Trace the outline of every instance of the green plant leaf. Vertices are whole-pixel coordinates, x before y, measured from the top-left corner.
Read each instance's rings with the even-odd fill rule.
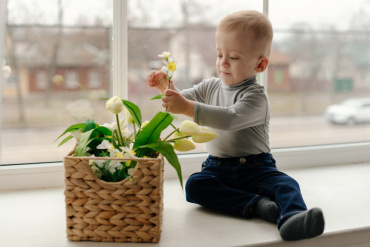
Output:
[[[149,148],[154,150],[164,155],[168,162],[173,166],[176,171],[182,188],[183,188],[183,184],[181,166],[180,164],[177,156],[172,145],[167,142],[163,141],[159,141],[159,142],[143,145],[138,147],[139,149],[144,148]]]
[[[168,127],[171,123],[173,119],[172,115],[168,113],[160,112],[158,112],[148,124],[141,130],[140,134],[137,135],[135,141],[133,148],[134,149],[142,145],[148,144],[150,143],[154,143],[158,141],[162,131]],[[143,156],[138,156],[141,157]]]
[[[112,136],[112,131],[109,129],[103,126],[99,126],[95,128],[92,134],[92,136],[106,137],[109,136],[109,137]]]
[[[126,100],[122,100],[122,101],[124,105],[127,109],[131,115],[134,119],[137,125],[140,127],[142,123],[142,117],[140,109],[137,105],[131,102]]]
[[[58,147],[64,144],[69,141],[69,140],[73,138],[73,137],[74,136],[70,135],[68,136],[64,139],[62,140],[58,146]]]
[[[57,141],[57,140],[68,132],[73,132],[80,129],[84,129],[86,125],[85,123],[78,123],[80,124],[76,124],[72,125],[65,130],[54,142]]]
[[[88,131],[81,134],[80,142],[76,148],[76,156],[84,156],[85,154],[85,152],[87,145],[93,140],[89,138],[94,130],[95,129],[92,129]]]
[[[161,99],[164,95],[165,94],[160,94],[158,95],[157,95],[150,99],[151,100]]]
[[[94,129],[99,126],[99,125],[94,122],[94,120],[87,119],[85,123],[86,124],[83,132],[86,132],[92,129]]]

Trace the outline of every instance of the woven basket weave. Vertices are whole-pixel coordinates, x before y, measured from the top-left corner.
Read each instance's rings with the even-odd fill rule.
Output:
[[[143,159],[145,158],[131,159],[137,161],[136,167],[132,173],[134,179],[132,182],[127,179],[119,182],[106,182],[99,179],[93,174],[89,167],[89,159],[105,159],[103,158],[79,157],[69,155],[64,158],[65,176],[65,194],[67,225],[67,239],[74,241],[81,241],[85,240],[92,241],[125,242],[158,242],[160,238],[162,229],[163,197],[163,168],[164,160],[161,154],[157,158]],[[120,158],[105,158],[106,159],[118,159]],[[124,162],[128,159],[120,159]]]

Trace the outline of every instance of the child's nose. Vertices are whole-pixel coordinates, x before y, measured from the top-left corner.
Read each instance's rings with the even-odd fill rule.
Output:
[[[229,64],[228,60],[224,57],[225,58],[222,58],[221,62],[221,66],[224,67],[228,67],[229,65]]]

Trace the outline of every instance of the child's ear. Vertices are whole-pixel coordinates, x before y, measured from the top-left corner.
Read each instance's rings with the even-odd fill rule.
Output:
[[[256,67],[256,71],[257,73],[261,73],[261,72],[265,71],[269,63],[269,59],[266,57],[264,56],[260,58],[259,61],[259,62]]]

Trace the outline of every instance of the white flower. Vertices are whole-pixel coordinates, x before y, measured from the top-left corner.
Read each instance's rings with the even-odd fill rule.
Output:
[[[108,165],[108,169],[110,173],[113,173],[117,170],[123,169],[121,168],[123,167],[120,161],[118,160],[111,160]]]
[[[110,111],[115,114],[119,114],[122,111],[123,107],[123,103],[121,99],[117,96],[113,96],[113,97],[109,99],[106,103],[106,108]]]
[[[132,170],[133,172],[134,168],[129,168],[127,172],[130,177],[132,174]]]
[[[89,163],[90,167],[91,165],[95,165],[101,168],[104,167],[106,160],[97,160],[91,159],[90,161],[89,159]],[[96,157],[93,153],[90,157]]]
[[[176,63],[171,56],[171,53],[166,51],[162,52],[163,53],[157,56],[162,57],[163,57],[166,59],[161,62],[163,62],[165,66],[163,66],[161,70],[166,73],[168,77],[172,77],[173,74],[176,69]]]
[[[112,145],[109,141],[104,139],[97,147],[97,149],[106,149],[111,151],[115,150],[114,149],[113,143]]]
[[[118,129],[117,126],[117,122],[112,122],[111,124],[107,123],[103,124],[102,126],[107,128],[112,131],[115,131],[113,130]],[[120,122],[120,126],[121,130],[124,128],[128,127],[127,126],[125,118],[121,118]]]
[[[129,128],[127,128],[122,129],[121,127],[121,132],[123,137],[127,139],[131,137],[132,133],[127,129]]]
[[[162,53],[157,56],[160,57],[170,58],[171,54],[170,52],[166,51],[162,52]]]
[[[120,147],[124,153],[124,158],[128,158],[133,159],[137,158],[135,151],[134,151],[127,147]]]
[[[172,57],[171,57],[167,59],[162,61],[165,65],[161,68],[162,71],[166,73],[169,77],[172,77],[174,72],[175,71],[177,66]]]

